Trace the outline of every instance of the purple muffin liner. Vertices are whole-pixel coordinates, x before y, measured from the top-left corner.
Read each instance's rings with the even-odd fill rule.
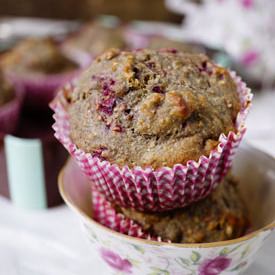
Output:
[[[105,200],[103,195],[98,192],[94,187],[92,193],[92,199],[93,219],[103,225],[113,230],[129,236],[145,239],[159,241],[159,242],[164,241],[158,236],[154,236],[143,230],[142,226],[141,226],[136,222],[126,217],[121,213],[117,213],[117,212],[108,201]]]
[[[11,72],[6,72],[6,76],[9,80],[17,89],[19,88],[24,90],[25,94],[25,105],[40,108],[44,108],[48,107],[49,102],[55,97],[57,89],[61,87],[66,83],[71,80],[79,74],[80,70],[75,70],[71,72],[57,74],[47,75],[38,75],[34,73],[32,74],[21,75]]]
[[[236,74],[233,71],[231,74],[236,82],[241,104],[241,110],[237,116],[236,123],[236,132],[231,132],[227,135],[221,134],[219,138],[219,143],[217,147],[211,151],[209,156],[201,156],[198,161],[189,160],[185,165],[177,164],[172,167],[162,167],[158,169],[135,167],[131,169],[127,166],[121,168],[117,165],[105,160],[101,160],[89,153],[86,153],[75,145],[70,138],[70,125],[68,115],[66,111],[67,104],[64,94],[69,92],[73,89],[73,85],[69,85],[62,89],[56,98],[51,104],[51,108],[55,111],[54,117],[55,123],[53,126],[56,138],[62,143],[76,161],[82,170],[88,177],[90,181],[94,184],[98,191],[102,193],[108,201],[113,202],[123,207],[129,208],[133,208],[140,211],[155,211],[159,212],[172,209],[181,208],[207,196],[217,185],[223,178],[231,167],[233,157],[241,141],[246,130],[245,124],[245,120],[251,104],[252,96],[251,92]]]
[[[13,134],[16,129],[19,119],[19,117],[22,105],[24,93],[22,92],[20,88],[13,99],[0,107],[0,133],[7,134]]]

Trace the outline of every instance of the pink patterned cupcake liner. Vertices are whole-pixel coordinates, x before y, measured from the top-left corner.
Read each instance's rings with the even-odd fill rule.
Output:
[[[151,240],[162,241],[161,237],[154,236],[143,230],[142,226],[130,219],[126,217],[122,214],[117,212],[112,206],[110,202],[106,201],[103,195],[96,190],[96,188],[92,188],[92,197],[93,219],[101,224],[113,230],[129,236],[141,238]]]
[[[70,128],[68,115],[66,111],[66,100],[63,94],[70,92],[73,88],[72,84],[63,88],[51,105],[55,113],[54,115],[55,123],[53,126],[56,138],[60,141],[69,152],[89,179],[104,196],[108,201],[113,202],[123,207],[129,208],[133,208],[140,211],[162,211],[179,208],[183,207],[207,196],[225,176],[232,164],[233,157],[241,141],[246,130],[245,123],[244,123],[251,104],[252,96],[251,92],[236,74],[233,71],[231,74],[237,85],[241,103],[241,110],[238,115],[236,121],[236,132],[231,132],[227,135],[221,134],[219,138],[219,143],[217,147],[213,149],[208,157],[202,155],[198,161],[189,160],[185,165],[177,164],[172,167],[163,167],[158,169],[135,167],[131,169],[127,166],[121,168],[117,165],[98,158],[89,153],[86,153],[75,145],[70,138]]]
[[[19,75],[15,73],[10,72],[6,72],[6,76],[17,89],[19,87],[25,91],[25,104],[29,106],[39,107],[38,108],[42,107],[46,108],[51,100],[55,97],[57,89],[61,87],[66,83],[75,77],[79,74],[80,70],[75,70],[75,71],[64,73],[50,75],[46,75],[38,76],[34,74],[23,75]]]

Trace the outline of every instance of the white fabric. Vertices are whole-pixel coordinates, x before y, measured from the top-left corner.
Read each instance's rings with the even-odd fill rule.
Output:
[[[275,68],[274,50],[275,42],[275,30],[274,26],[275,4],[275,0],[203,0],[201,5],[192,4],[191,0],[166,0],[167,6],[175,12],[182,13],[186,15],[183,26],[183,33],[184,37],[194,40],[215,48],[223,48],[233,57],[235,61],[240,63],[246,53],[253,51],[257,52],[257,60],[250,66],[245,66],[245,71],[248,75],[261,81],[270,81],[274,80]]]
[[[16,208],[8,201],[0,196],[0,275],[89,275],[93,274],[100,275],[106,275],[108,273],[106,268],[91,249],[88,241],[84,235],[80,224],[76,215],[65,206],[42,211],[28,211]],[[266,92],[255,96],[254,105],[250,114],[248,121],[249,130],[247,134],[247,138],[250,142],[275,156],[275,125],[274,121],[275,113],[275,92]],[[248,275],[256,275],[260,274],[269,275],[275,274],[275,265],[274,261],[275,245],[275,234],[272,235],[258,254],[255,262],[245,274]]]

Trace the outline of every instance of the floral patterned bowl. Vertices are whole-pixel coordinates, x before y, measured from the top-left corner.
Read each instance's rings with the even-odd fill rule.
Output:
[[[228,241],[196,244],[174,244],[140,239],[121,234],[104,227],[92,219],[90,188],[86,178],[73,161],[69,160],[59,176],[59,185],[60,191],[66,203],[80,216],[85,232],[88,236],[94,249],[98,251],[99,255],[108,266],[110,274],[178,275],[182,274],[193,275],[197,274],[202,275],[238,274],[247,268],[252,262],[256,253],[275,227],[275,160],[264,153],[248,145],[244,144],[239,150],[233,164],[233,173],[239,178],[241,185],[241,193],[247,205],[251,217],[253,228],[252,232],[240,238]]]

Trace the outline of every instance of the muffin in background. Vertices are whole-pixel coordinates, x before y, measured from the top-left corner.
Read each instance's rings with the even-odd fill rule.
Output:
[[[136,222],[141,226],[144,231],[148,232],[153,236],[157,236],[164,240],[169,240],[175,243],[204,243],[228,240],[240,237],[245,233],[248,227],[248,219],[246,210],[242,200],[239,195],[238,185],[236,180],[228,175],[209,196],[184,208],[162,213],[150,213],[138,212],[132,209],[128,209],[117,207],[116,211],[123,214],[127,218]]]
[[[162,50],[141,50],[134,52],[123,52],[116,50],[110,51],[99,57],[81,76],[75,88],[68,98],[68,110],[71,129],[70,136],[77,147],[102,159],[108,161],[121,167],[125,165],[132,167],[136,166],[158,168],[165,166],[171,167],[176,164],[185,164],[190,160],[198,160],[203,155],[208,156],[213,149],[218,146],[220,134],[226,135],[231,131],[236,132],[235,122],[241,105],[236,85],[228,71],[212,63],[206,56],[183,53],[179,52],[175,49],[166,49]]]
[[[91,61],[97,56],[101,54],[105,51],[111,48],[115,48],[124,49],[127,47],[124,37],[123,30],[122,26],[117,25],[113,26],[105,24],[99,21],[92,21],[87,23],[77,32],[63,42],[62,48],[65,54],[73,60],[74,60],[84,67],[90,64]]]
[[[59,46],[52,38],[29,38],[19,42],[16,46],[2,56],[1,61],[1,65],[6,76],[15,86],[16,88],[20,87],[25,90],[26,96],[25,104],[33,106],[42,107],[47,106],[50,100],[54,97],[56,89],[75,76],[78,71],[78,65],[64,56],[60,50]]]
[[[181,52],[194,53],[204,53],[205,51],[203,48],[196,45],[190,43],[186,43],[181,41],[175,40],[170,39],[163,36],[153,36],[148,39],[148,41],[147,48],[151,49],[156,50],[167,48],[173,48]]]
[[[3,74],[1,70],[0,73],[0,107],[14,99],[15,95],[15,92],[11,84],[5,79]]]
[[[14,132],[16,128],[18,122],[20,109],[21,109],[23,93],[21,89],[15,90],[13,86],[11,84],[5,77],[1,69],[0,70],[0,134],[5,134],[9,133],[9,134]]]

